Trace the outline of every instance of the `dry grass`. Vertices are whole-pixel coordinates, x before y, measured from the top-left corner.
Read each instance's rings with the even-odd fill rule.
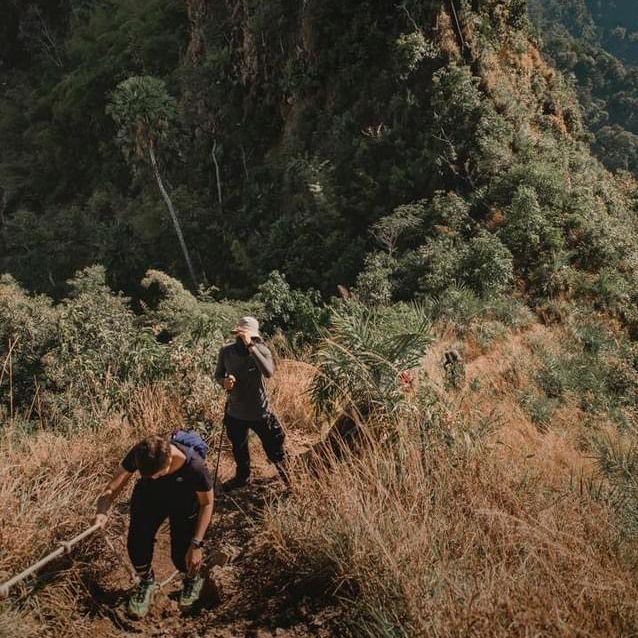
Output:
[[[417,417],[398,425],[400,435],[392,446],[373,445],[347,462],[336,462],[319,474],[300,471],[290,500],[272,506],[265,518],[265,532],[271,545],[298,578],[316,581],[345,599],[354,636],[591,636],[636,635],[638,631],[638,582],[625,561],[614,513],[591,497],[583,482],[594,473],[593,461],[579,450],[585,435],[580,409],[568,403],[557,413],[549,431],[541,432],[526,416],[515,398],[520,386],[530,382],[526,370],[530,359],[529,338],[551,340],[554,336],[538,325],[525,333],[515,335],[468,363],[466,387],[446,397],[451,412],[442,420],[449,436],[435,430],[419,434]],[[443,350],[454,342],[447,333],[425,361],[424,370],[441,397],[441,376],[437,366]],[[483,438],[477,436],[477,425],[492,418],[496,427]],[[477,392],[468,387],[475,376],[482,382]]]
[[[296,572],[315,578],[320,574],[349,601],[355,635],[382,636],[595,636],[628,635],[638,632],[638,586],[616,555],[614,529],[606,508],[570,490],[554,491],[526,466],[519,467],[484,447],[437,447],[425,455],[417,437],[407,431],[393,449],[374,446],[348,463],[336,463],[318,477],[300,475],[291,499],[270,509],[265,524],[271,543]]]
[[[317,432],[317,425],[312,414],[308,393],[314,369],[310,364],[292,359],[283,359],[278,362],[276,375],[269,387],[273,411],[286,427],[309,432]]]
[[[544,434],[530,422],[515,399],[520,386],[529,383],[525,361],[530,355],[528,334],[514,335],[468,362],[467,386],[445,396],[439,370],[442,351],[455,341],[447,332],[424,365],[424,372],[437,387],[434,393],[448,402],[439,427],[420,429],[424,421],[415,404],[411,418],[399,424],[392,445],[372,444],[347,462],[336,462],[318,475],[299,470],[290,497],[265,511],[261,546],[273,546],[296,579],[318,581],[342,598],[350,629],[357,636],[605,636],[638,634],[638,584],[623,561],[613,514],[585,491],[571,486],[571,478],[591,474],[591,462],[578,449],[583,430],[579,411],[569,403],[562,407],[552,428]],[[156,386],[139,390],[128,408],[128,418],[107,421],[97,430],[77,430],[76,435],[42,429],[26,434],[15,422],[0,429],[0,579],[24,567],[91,522],[95,495],[125,451],[146,432],[166,431],[188,423],[185,408],[172,390]],[[127,522],[120,514],[106,531],[112,545],[88,540],[36,596],[13,598],[13,607],[0,607],[0,638],[17,629],[21,635],[84,636],[96,631],[85,605],[87,580],[126,559],[119,540]],[[317,433],[306,392],[313,370],[307,363],[281,358],[271,389],[274,409],[285,425],[315,438]],[[478,437],[475,425],[495,416],[499,426]],[[222,405],[218,398],[210,404],[210,420],[218,419]],[[532,327],[533,338],[553,339],[547,328]],[[482,379],[478,391],[468,388],[474,376]]]
[[[16,417],[0,427],[0,582],[25,568],[57,547],[57,542],[68,539],[91,524],[97,495],[127,450],[138,440],[149,433],[170,431],[180,427],[189,427],[190,403],[181,400],[174,387],[159,384],[138,389],[128,405],[126,417],[106,419],[99,428],[90,429],[78,424],[74,430],[52,430],[41,426],[34,431],[25,431]],[[35,596],[26,596],[30,587],[19,588],[12,593],[13,606],[0,606],[0,638],[16,635],[28,636],[35,632],[52,636],[85,636],[93,631],[91,621],[82,616],[87,611],[83,603],[91,598],[85,587],[95,574],[107,571],[127,559],[121,539],[126,526],[126,518],[115,509],[106,532],[108,543],[95,539],[85,541],[74,551],[72,560],[62,559],[48,575],[52,580]],[[278,373],[270,387],[275,411],[288,427],[302,428],[310,434],[314,427],[305,390],[311,377],[309,365],[292,360],[280,360]],[[199,411],[205,413],[212,433],[223,412],[223,395],[220,391]]]
[[[167,432],[185,421],[169,391],[158,387],[140,389],[129,405],[132,419],[111,419],[95,430],[53,431],[42,428],[27,435],[15,422],[6,424],[0,431],[0,502],[3,506],[0,521],[0,581],[23,569],[57,547],[56,542],[70,538],[92,524],[95,499],[123,455],[136,441],[147,433],[162,431]],[[53,582],[47,585],[37,596],[23,599],[28,622],[24,629],[34,624],[47,635],[86,636],[90,632],[82,615],[85,609],[77,602],[88,599],[85,580],[106,565],[118,564],[122,559],[122,548],[118,543],[124,524],[123,518],[115,512],[107,532],[111,543],[106,545],[95,538],[86,541],[75,549],[72,559],[63,559],[58,563]],[[15,626],[17,611],[6,608],[0,611],[0,628]],[[26,594],[27,589],[19,589],[17,593]]]

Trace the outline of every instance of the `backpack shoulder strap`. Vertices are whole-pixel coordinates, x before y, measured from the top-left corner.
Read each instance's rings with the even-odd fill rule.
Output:
[[[179,435],[181,431],[177,430],[178,431],[173,432],[170,439],[172,444],[178,445],[180,450],[185,454],[186,458],[186,463],[188,463],[192,460],[193,450],[192,446],[188,445],[183,442],[179,440]]]

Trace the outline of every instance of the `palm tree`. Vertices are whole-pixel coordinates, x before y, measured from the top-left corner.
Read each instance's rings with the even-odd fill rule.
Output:
[[[169,95],[163,81],[149,76],[134,76],[120,83],[112,94],[107,110],[118,126],[117,139],[128,161],[140,160],[149,162],[161,194],[168,210],[185,260],[193,283],[197,289],[198,283],[176,210],[161,178],[156,155],[156,148],[168,139],[171,127],[177,112],[175,100]]]

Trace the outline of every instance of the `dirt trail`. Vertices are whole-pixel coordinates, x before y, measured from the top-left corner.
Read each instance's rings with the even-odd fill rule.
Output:
[[[127,618],[125,612],[127,599],[132,585],[132,579],[126,568],[125,525],[121,524],[117,534],[109,532],[111,546],[121,557],[120,564],[102,578],[88,584],[93,597],[87,604],[87,612],[93,619],[94,637],[120,636],[190,638],[260,638],[279,637],[296,638],[307,637],[330,638],[338,634],[328,628],[335,613],[329,609],[315,610],[302,591],[289,591],[289,578],[277,581],[272,558],[258,542],[259,517],[264,505],[273,499],[285,498],[285,489],[272,466],[268,464],[257,442],[251,437],[251,454],[253,461],[253,480],[250,486],[227,495],[216,496],[215,514],[208,533],[207,554],[216,564],[210,570],[211,580],[203,594],[201,607],[190,615],[182,615],[177,604],[181,583],[179,577],[172,580],[156,597],[149,615],[144,620],[134,621]],[[158,582],[168,578],[174,571],[170,558],[168,531],[164,526],[157,537],[154,565]],[[287,434],[287,452],[293,456],[301,453],[313,443],[312,437],[304,433],[292,431]],[[225,440],[219,474],[222,480],[232,475],[233,467],[228,445]],[[208,466],[214,466],[216,453],[211,449]]]

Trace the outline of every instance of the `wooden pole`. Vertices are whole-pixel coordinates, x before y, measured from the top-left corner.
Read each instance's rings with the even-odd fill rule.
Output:
[[[32,575],[51,562],[65,554],[69,554],[74,546],[95,532],[102,527],[100,524],[94,524],[83,532],[70,540],[66,542],[60,542],[60,547],[43,558],[31,566],[0,585],[0,598],[7,598],[12,587]]]

